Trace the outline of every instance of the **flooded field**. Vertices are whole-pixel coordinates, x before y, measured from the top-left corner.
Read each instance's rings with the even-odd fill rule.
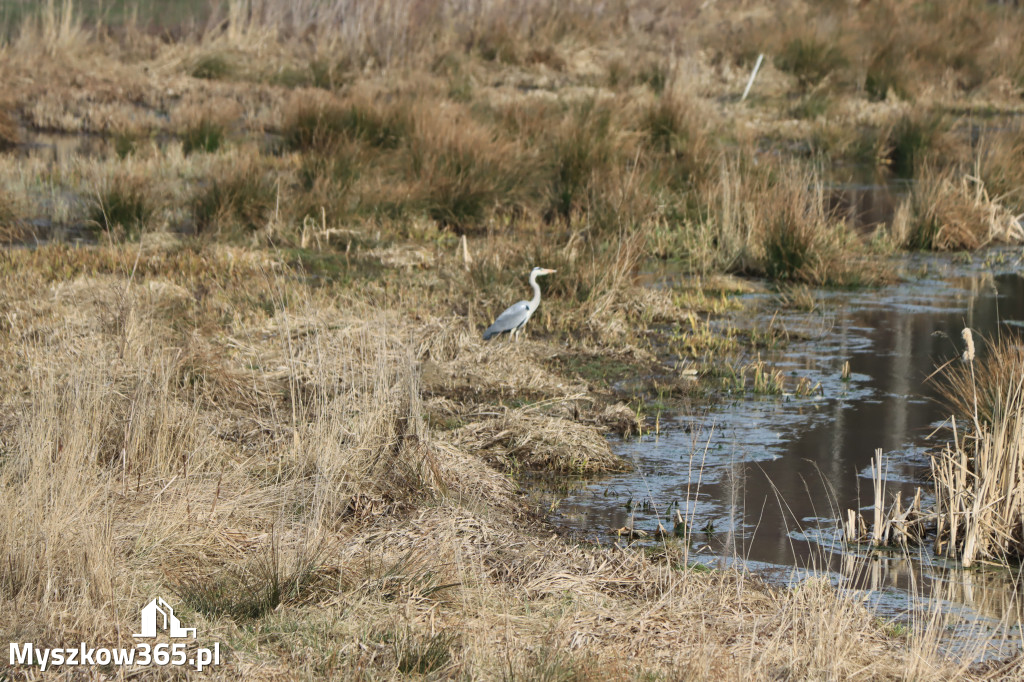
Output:
[[[937,429],[949,415],[935,399],[936,385],[926,379],[938,365],[960,354],[960,332],[966,325],[984,337],[1015,332],[1024,321],[1024,278],[1017,274],[1019,254],[1005,251],[976,255],[971,263],[929,258],[920,262],[920,279],[880,290],[851,292],[817,291],[814,310],[783,310],[770,319],[750,320],[752,327],[770,327],[791,340],[778,350],[761,352],[761,360],[787,374],[787,385],[814,386],[810,395],[737,395],[706,411],[662,419],[662,433],[617,446],[637,466],[634,472],[598,480],[559,503],[557,521],[593,539],[625,541],[631,529],[655,536],[660,521],[669,532],[680,514],[692,539],[690,559],[714,565],[740,561],[773,581],[790,582],[812,571],[830,574],[834,582],[861,591],[885,618],[907,619],[918,598],[944,599],[943,610],[963,613],[962,627],[986,629],[1021,621],[1016,579],[1006,572],[958,570],[933,557],[928,546],[915,557],[870,556],[866,548],[842,547],[836,521],[850,509],[870,510],[873,500],[870,464],[876,449],[883,450],[887,495],[900,491],[907,500],[919,486],[927,492],[928,448],[936,447],[946,435]],[[1007,630],[1011,648],[1020,644],[1014,630]]]

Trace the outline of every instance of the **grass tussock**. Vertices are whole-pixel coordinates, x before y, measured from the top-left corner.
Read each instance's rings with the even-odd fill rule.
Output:
[[[876,145],[879,149],[880,155],[896,174],[905,177],[914,177],[928,161],[944,153],[949,154],[951,150],[948,140],[948,125],[941,113],[914,113],[901,116],[882,132]]]
[[[778,69],[793,74],[801,88],[805,90],[822,85],[825,80],[850,65],[848,59],[835,35],[827,36],[806,35],[798,33],[783,39],[774,62]]]
[[[267,228],[278,204],[278,192],[276,184],[270,176],[256,164],[243,162],[241,166],[230,170],[223,176],[219,175],[207,180],[207,184],[199,188],[193,199],[193,211],[195,231],[200,234],[232,235],[253,233]]]
[[[991,196],[1015,214],[1019,215],[1024,214],[1024,163],[1020,163],[1024,155],[1024,126],[1012,125],[1005,129],[985,131],[979,144],[975,162],[977,176]]]
[[[99,190],[90,210],[89,217],[90,223],[100,230],[113,234],[119,231],[127,237],[136,237],[150,225],[156,211],[151,186],[135,176],[118,175],[109,181],[106,187]]]
[[[241,564],[236,564],[208,575],[194,574],[183,577],[181,582],[172,587],[175,594],[190,608],[210,618],[226,617],[238,622],[244,622],[262,618],[283,604],[299,602],[317,587],[320,554],[317,549],[284,547],[282,541],[272,534],[268,542],[251,550],[251,558]]]
[[[613,454],[604,436],[595,427],[577,423],[558,417],[551,417],[526,409],[510,411],[504,416],[472,425],[459,430],[455,436],[457,442],[465,449],[478,452],[499,460],[506,468],[577,474],[589,474],[627,470],[629,466],[624,460]]]
[[[328,98],[301,98],[296,101],[284,124],[283,134],[287,145],[292,149],[304,150],[329,148],[341,140],[353,141],[381,149],[393,149],[408,137],[413,127],[407,104],[377,102],[365,96],[358,96],[346,102]]]
[[[21,142],[21,134],[18,126],[13,116],[4,106],[0,105],[0,151],[4,151],[9,150]]]
[[[417,119],[415,136],[410,146],[409,171],[418,186],[414,191],[429,217],[444,227],[450,227],[462,235],[471,229],[479,231],[486,225],[485,220],[497,210],[508,212],[520,210],[525,199],[528,175],[525,167],[517,161],[517,149],[507,142],[494,140],[490,132],[464,119],[455,112],[443,111],[422,115]]]
[[[722,164],[718,183],[720,200],[697,225],[687,226],[682,238],[682,246],[691,262],[730,271],[761,275],[780,281],[797,281],[840,286],[847,286],[871,282],[884,274],[866,264],[865,247],[843,222],[829,212],[823,188],[816,176],[797,165],[785,165],[772,169],[755,169],[742,159]]]
[[[210,116],[201,116],[198,120],[187,126],[182,133],[182,150],[186,156],[195,152],[200,152],[210,154],[217,152],[224,143],[226,133],[224,125]]]
[[[993,340],[982,340],[975,349],[972,335],[971,349],[960,360],[944,368],[938,377],[941,397],[946,407],[961,420],[977,421],[991,426],[1014,418],[1009,391],[1019,379],[1021,369],[1024,365],[1024,347],[1013,337],[1001,336]]]
[[[0,243],[15,243],[23,241],[29,236],[30,232],[25,224],[19,217],[20,213],[13,199],[8,193],[0,191]]]
[[[218,80],[228,78],[234,74],[236,68],[232,61],[225,55],[217,52],[203,55],[199,57],[189,71],[190,75],[195,78],[211,80]]]
[[[903,248],[947,251],[951,250],[978,249],[993,243],[1019,243],[1024,241],[1024,230],[1015,215],[997,199],[992,199],[980,178],[953,169],[945,171],[926,169],[898,210],[891,229],[893,238]]]
[[[661,157],[655,157],[654,164],[660,166],[665,174],[664,181],[667,186],[676,190],[686,190],[697,186],[706,179],[712,171],[719,155],[713,144],[708,114],[692,103],[692,93],[680,94],[673,92],[657,99],[642,115],[641,125],[647,137],[650,149]]]
[[[953,368],[946,374],[943,395],[955,411],[952,441],[933,456],[932,467],[935,483],[937,522],[935,548],[937,554],[957,558],[966,568],[980,561],[1001,563],[1019,562],[1024,555],[1024,427],[1024,391],[1020,381],[1024,358],[1018,342],[1004,339],[989,344],[984,357],[976,356],[969,329],[964,331],[967,345],[961,366]]]
[[[553,176],[550,188],[549,215],[567,219],[575,212],[590,208],[601,200],[598,191],[601,181],[613,171],[617,149],[611,127],[611,109],[593,100],[588,100],[574,107],[556,133],[551,143],[550,157],[553,165]]]

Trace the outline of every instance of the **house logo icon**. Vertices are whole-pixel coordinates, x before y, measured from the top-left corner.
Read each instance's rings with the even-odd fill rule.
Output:
[[[136,634],[132,637],[141,638],[156,637],[158,629],[166,630],[170,638],[196,637],[196,628],[184,628],[173,612],[172,608],[164,599],[157,597],[150,601],[141,611],[141,633]]]

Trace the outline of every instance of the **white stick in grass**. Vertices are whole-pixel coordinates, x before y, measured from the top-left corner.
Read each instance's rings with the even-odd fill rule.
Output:
[[[763,61],[764,54],[760,53],[754,67],[745,89],[741,98],[741,102],[746,99],[753,84],[760,67]]]

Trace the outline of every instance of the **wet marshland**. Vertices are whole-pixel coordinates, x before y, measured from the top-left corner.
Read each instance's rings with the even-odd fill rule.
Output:
[[[782,342],[760,353],[766,367],[783,372],[788,390],[774,396],[736,390],[715,406],[694,413],[662,417],[660,433],[617,445],[619,452],[634,462],[635,471],[595,481],[558,503],[556,521],[593,540],[627,542],[629,528],[650,534],[640,542],[652,542],[660,522],[671,534],[680,515],[684,520],[690,560],[715,565],[738,561],[776,582],[792,582],[812,573],[829,575],[835,583],[856,591],[876,606],[881,617],[911,621],[915,611],[939,604],[943,611],[959,614],[960,642],[977,639],[967,634],[994,628],[1010,639],[997,646],[987,644],[986,656],[1006,655],[1019,643],[1019,628],[1000,628],[1000,622],[1020,623],[1017,582],[1007,571],[965,571],[944,564],[925,546],[913,557],[873,554],[865,547],[843,547],[837,521],[849,509],[861,509],[869,519],[873,501],[871,461],[877,448],[883,451],[887,496],[900,492],[907,501],[919,486],[927,496],[928,449],[939,446],[947,434],[937,429],[949,416],[937,397],[937,383],[927,380],[937,366],[962,352],[960,333],[966,325],[984,337],[1016,332],[1024,322],[1024,287],[1018,251],[993,251],[966,258],[927,257],[914,264],[915,278],[881,290],[816,292],[812,309],[785,309],[748,322],[751,328],[770,329]]]

